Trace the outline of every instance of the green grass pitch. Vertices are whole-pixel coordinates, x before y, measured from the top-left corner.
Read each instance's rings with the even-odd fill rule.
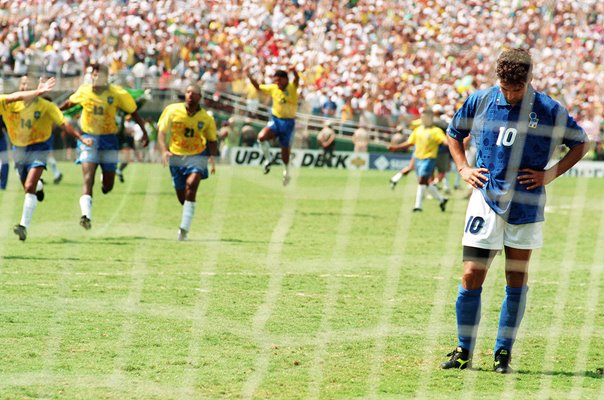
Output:
[[[97,177],[91,232],[78,227],[81,173],[76,165],[61,163],[65,177],[61,185],[46,184],[46,200],[37,207],[26,242],[19,242],[11,230],[21,216],[23,194],[11,170],[9,189],[0,196],[0,399],[411,399],[604,399],[604,381],[599,371],[604,365],[604,252],[604,186],[599,179],[560,178],[549,186],[543,249],[534,253],[530,272],[528,306],[511,363],[518,373],[502,376],[491,372],[492,354],[504,284],[502,259],[497,257],[483,289],[482,322],[472,371],[441,371],[438,366],[456,343],[454,305],[461,269],[461,240],[466,204],[463,190],[453,193],[446,212],[441,213],[435,200],[426,200],[423,213],[412,213],[416,184],[414,176],[405,177],[393,192],[387,184],[391,172],[296,169],[290,187],[281,187],[279,167],[265,177],[259,168],[218,166],[216,175],[200,185],[197,209],[188,242],[175,241],[182,211],[173,192],[168,170],[158,165],[131,164],[125,171],[126,181],[108,195],[101,195]]]

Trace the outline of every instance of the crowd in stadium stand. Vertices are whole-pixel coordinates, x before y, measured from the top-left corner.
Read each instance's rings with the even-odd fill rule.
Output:
[[[604,92],[600,89],[604,78],[604,2],[597,0],[534,1],[442,0],[351,0],[347,1],[293,0],[90,1],[0,1],[0,60],[4,74],[23,75],[36,66],[50,74],[81,75],[92,59],[109,65],[112,73],[126,76],[132,86],[178,87],[191,80],[200,80],[204,89],[213,92],[230,91],[250,98],[253,104],[256,96],[245,76],[247,68],[255,75],[269,78],[274,70],[296,64],[303,81],[301,97],[308,112],[374,124],[396,126],[404,115],[417,115],[424,105],[440,104],[450,117],[469,92],[495,83],[494,72],[495,58],[503,46],[530,47],[536,64],[534,86],[565,104],[594,139],[598,138],[604,122]]]

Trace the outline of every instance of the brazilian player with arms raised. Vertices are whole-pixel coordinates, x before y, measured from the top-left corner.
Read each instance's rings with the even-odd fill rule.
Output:
[[[78,145],[78,158],[76,162],[82,165],[84,182],[82,195],[80,199],[81,216],[80,225],[86,229],[91,229],[92,209],[92,192],[96,170],[100,164],[102,172],[102,192],[105,194],[111,191],[114,185],[118,158],[119,144],[117,134],[116,114],[119,109],[132,116],[143,132],[142,146],[148,145],[148,137],[144,126],[144,122],[137,112],[136,102],[130,94],[121,87],[108,82],[108,69],[105,65],[92,64],[92,84],[86,84],[79,87],[60,108],[66,110],[77,104],[82,105],[81,128],[85,137],[93,140],[91,146],[81,142]]]
[[[63,115],[55,104],[38,96],[51,90],[55,82],[53,78],[45,82],[41,82],[36,90],[28,90],[28,79],[25,75],[20,81],[20,91],[6,96],[0,96],[0,113],[6,125],[9,137],[13,145],[13,158],[25,192],[24,206],[20,223],[12,229],[22,242],[26,239],[28,229],[38,202],[43,200],[40,178],[46,166],[48,154],[51,149],[53,123],[59,126],[74,137],[87,143],[91,144],[90,139],[85,139],[66,122]]]
[[[200,181],[208,178],[208,161],[210,165],[210,173],[215,174],[215,157],[217,153],[217,137],[215,120],[207,111],[200,106],[201,90],[197,84],[192,84],[186,87],[185,96],[185,102],[168,105],[161,114],[158,123],[158,141],[164,166],[169,165],[174,187],[179,201],[183,206],[181,222],[178,234],[178,241],[187,240],[196,206],[196,196]]]
[[[284,165],[283,180],[283,185],[286,186],[289,182],[291,178],[289,171],[289,163],[291,150],[291,146],[294,135],[295,123],[295,117],[298,105],[298,98],[299,76],[295,68],[293,66],[290,70],[294,77],[293,83],[289,81],[289,76],[287,71],[281,70],[276,71],[273,78],[275,82],[268,85],[260,84],[248,73],[248,77],[256,90],[261,91],[270,95],[272,99],[272,104],[271,117],[267,126],[263,128],[258,137],[265,160],[263,166],[265,174],[269,173],[271,165],[273,162],[270,155],[270,140],[277,138],[281,147],[281,157]]]
[[[498,331],[494,351],[494,370],[499,373],[509,373],[512,349],[525,308],[528,288],[528,267],[532,250],[542,247],[542,225],[544,220],[545,186],[568,170],[584,156],[589,147],[588,138],[583,130],[560,104],[531,86],[533,63],[528,51],[520,49],[506,49],[498,57],[496,68],[499,85],[473,93],[457,112],[448,128],[448,141],[450,150],[461,177],[474,188],[468,205],[463,240],[463,275],[456,302],[458,345],[441,367],[463,369],[470,366],[480,317],[481,291],[488,269],[498,251],[504,250],[506,283],[504,300],[501,308]],[[465,155],[463,141],[469,134],[476,138],[477,153],[476,166],[471,168]],[[568,153],[554,165],[547,167],[554,151],[561,144],[569,148]]]

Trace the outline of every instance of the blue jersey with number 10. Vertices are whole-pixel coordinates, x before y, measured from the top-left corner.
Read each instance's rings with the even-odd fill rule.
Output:
[[[512,224],[523,224],[544,221],[545,191],[543,186],[530,190],[516,181],[520,169],[528,168],[541,171],[545,169],[556,147],[563,144],[570,148],[589,140],[583,130],[561,105],[543,93],[536,92],[530,85],[521,103],[511,106],[506,100],[499,87],[495,86],[472,94],[456,113],[447,130],[447,134],[457,140],[461,141],[470,134],[474,137],[477,149],[476,160],[476,167],[488,169],[488,181],[481,190],[486,202],[498,214]]]

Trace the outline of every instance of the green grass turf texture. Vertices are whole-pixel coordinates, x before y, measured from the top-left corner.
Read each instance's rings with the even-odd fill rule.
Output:
[[[158,165],[131,164],[125,171],[126,182],[103,196],[97,178],[91,231],[78,227],[81,172],[76,165],[61,163],[65,177],[61,185],[46,184],[46,200],[37,207],[26,242],[19,242],[11,228],[20,219],[23,195],[11,169],[9,188],[0,197],[0,399],[196,399],[200,398],[267,399],[413,399],[604,399],[604,381],[598,369],[604,367],[604,284],[601,276],[604,263],[604,187],[601,180],[562,177],[549,186],[543,249],[533,254],[528,305],[511,364],[518,372],[504,376],[492,373],[492,354],[504,284],[502,257],[498,256],[484,285],[481,323],[473,371],[442,371],[439,365],[456,344],[454,303],[461,270],[461,241],[466,205],[465,190],[453,192],[446,213],[441,213],[435,200],[426,199],[423,213],[412,213],[416,185],[415,176],[405,177],[393,192],[387,184],[392,172],[297,169],[290,187],[281,187],[279,166],[265,177],[259,168],[218,166],[216,175],[200,185],[196,212],[188,242],[175,241],[182,211],[173,192],[168,170]]]

